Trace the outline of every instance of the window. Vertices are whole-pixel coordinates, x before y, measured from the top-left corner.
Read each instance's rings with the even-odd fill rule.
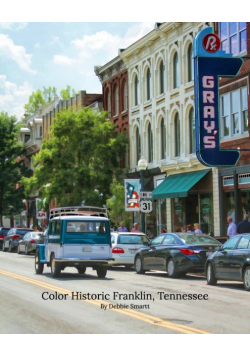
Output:
[[[178,87],[179,87],[179,64],[177,51],[174,55],[173,60],[173,87],[174,89]]]
[[[164,92],[164,83],[165,71],[165,67],[163,63],[163,61],[161,61],[159,68],[159,94],[165,93]]]
[[[166,245],[171,244],[171,245],[178,244],[178,243],[175,238],[171,235],[167,235],[164,239],[162,244]]]
[[[128,109],[128,90],[127,83],[124,79],[123,83],[122,90],[123,103],[122,103],[123,105],[122,110],[124,111]]]
[[[190,44],[188,48],[187,55],[187,60],[188,78],[188,82],[190,82],[190,81],[194,80],[193,63],[192,53],[193,51],[192,44]]]
[[[149,122],[148,129],[148,161],[151,162],[153,161],[153,136],[151,128],[151,124]]]
[[[150,100],[151,98],[151,75],[150,70],[148,67],[146,74],[146,88],[147,92],[146,93],[146,100]]]
[[[161,235],[152,240],[151,245],[157,245],[161,244],[163,239],[165,236],[166,235]]]
[[[196,137],[195,120],[194,110],[192,107],[191,110],[189,112],[189,153],[194,153],[196,149]]]
[[[242,237],[237,247],[237,249],[248,249],[250,246],[249,247],[250,241],[250,237],[248,236],[242,236]]]
[[[164,118],[162,118],[161,121],[161,159],[165,159],[166,157],[166,128],[164,124]]]
[[[224,250],[232,250],[234,249],[237,242],[239,238],[239,236],[235,236],[237,237],[233,237],[229,239],[225,244],[224,242],[223,249]]]
[[[139,99],[140,101],[139,94],[139,82],[137,74],[135,77],[134,84],[134,104],[137,105],[139,104]]]
[[[116,84],[114,91],[113,104],[114,102],[114,115],[118,115],[119,113],[119,97],[118,88]]]
[[[107,89],[106,92],[106,99],[105,97],[106,101],[106,109],[105,107],[106,111],[110,112],[109,113],[109,117],[110,116],[111,108],[110,100],[110,96],[109,89]]]
[[[139,131],[139,129],[137,126],[136,131],[136,162],[138,162],[141,156],[141,143]]]
[[[174,129],[175,145],[175,157],[179,157],[180,155],[180,124],[179,115],[180,114],[176,113],[174,121]]]
[[[223,22],[219,23],[219,30],[221,42],[221,49],[225,51],[227,52],[225,53],[231,53],[234,55],[236,55],[244,51],[246,51],[246,22]]]
[[[247,93],[247,86],[233,91],[220,96],[221,114],[221,125],[222,129],[221,136],[222,138],[229,137],[242,134],[248,131],[248,114]]]

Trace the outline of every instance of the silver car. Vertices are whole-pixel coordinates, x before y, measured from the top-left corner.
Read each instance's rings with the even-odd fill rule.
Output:
[[[42,243],[44,243],[44,234],[43,232],[33,231],[34,232],[29,232],[25,234],[21,240],[19,240],[17,250],[18,254],[23,253],[25,253],[25,255],[36,252],[36,245]]]
[[[137,250],[142,247],[144,243],[148,245],[150,240],[144,233],[140,232],[111,232],[112,254],[112,258],[114,259],[113,266],[118,266],[122,265],[126,267],[134,267],[134,257]]]

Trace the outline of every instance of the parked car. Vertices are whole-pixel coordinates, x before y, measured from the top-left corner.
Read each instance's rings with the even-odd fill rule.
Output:
[[[2,248],[3,240],[7,234],[10,229],[11,228],[0,227],[0,248]]]
[[[141,248],[144,243],[148,244],[150,240],[144,233],[138,232],[111,232],[112,253],[112,257],[115,261],[111,265],[123,265],[126,267],[134,267],[134,256],[138,249]]]
[[[44,234],[43,232],[33,231],[34,232],[29,232],[24,235],[19,241],[18,243],[17,250],[18,254],[20,254],[23,252],[27,255],[31,253],[35,253],[36,251],[36,245],[44,243]]]
[[[3,240],[2,248],[2,252],[3,250],[5,252],[8,247],[8,251],[11,252],[15,250],[17,250],[18,243],[20,239],[21,238],[28,232],[33,231],[32,229],[26,228],[11,228],[8,233]]]
[[[221,248],[210,256],[206,262],[205,268],[207,280],[207,284],[211,285],[215,285],[218,280],[226,280],[239,281],[244,283],[244,288],[248,291],[250,291],[250,233],[243,234],[237,235],[231,238],[221,246]]]
[[[137,273],[141,274],[151,270],[159,270],[168,272],[168,277],[175,278],[181,275],[184,275],[189,272],[204,272],[204,268],[207,257],[216,250],[220,248],[221,244],[214,238],[204,234],[197,235],[193,233],[164,233],[151,240],[148,246],[144,246],[136,252],[134,263],[135,263],[135,269]]]

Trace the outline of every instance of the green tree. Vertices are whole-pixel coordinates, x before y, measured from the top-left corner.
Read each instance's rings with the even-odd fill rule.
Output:
[[[23,144],[17,140],[17,136],[18,126],[16,122],[16,118],[12,116],[10,118],[6,112],[1,112],[0,115],[0,223],[2,227],[2,217],[7,216],[11,217],[12,215],[20,213],[23,209],[22,199],[25,199],[24,190],[24,186],[17,186],[22,177],[30,175],[30,170],[25,167],[22,158],[25,152],[24,151]]]
[[[37,91],[32,93],[29,97],[29,99],[28,103],[24,105],[25,113],[29,116],[33,115],[39,108],[40,105],[43,106],[47,105],[43,95],[44,94],[40,91],[42,90],[37,90]]]
[[[121,221],[125,221],[124,222],[127,227],[132,221],[132,217],[130,212],[125,211],[125,193],[124,184],[119,183],[117,179],[113,178],[110,188],[110,193],[111,191],[112,197],[108,199],[107,198],[106,205],[109,210],[109,217],[111,221],[111,223],[118,227],[119,226]]]
[[[57,94],[57,89],[54,87],[49,86],[48,88],[43,87],[43,98],[44,98],[46,103],[48,104],[49,103],[53,100],[54,100],[54,99]]]
[[[76,95],[76,93],[74,89],[71,89],[71,85],[70,87],[68,84],[66,89],[62,89],[60,92],[60,97],[61,95],[62,100],[67,100]]]
[[[124,134],[117,134],[115,127],[107,118],[107,112],[93,112],[92,109],[84,107],[79,113],[72,110],[63,110],[59,112],[54,120],[54,124],[51,128],[50,140],[44,140],[40,152],[36,155],[34,165],[36,167],[33,177],[23,180],[27,194],[34,190],[39,190],[39,197],[44,198],[49,201],[56,199],[59,205],[80,205],[84,202],[85,205],[96,205],[101,206],[106,203],[106,199],[110,196],[110,185],[112,181],[112,177],[114,173],[119,174],[120,171],[118,158],[124,154],[128,141],[128,137]]]

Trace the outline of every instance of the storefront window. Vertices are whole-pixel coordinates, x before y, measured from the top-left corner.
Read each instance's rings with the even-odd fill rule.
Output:
[[[172,227],[172,232],[178,232],[185,231],[185,198],[175,198],[173,199],[172,200],[172,223],[173,229]]]
[[[161,200],[157,200],[156,206],[157,214],[157,234],[159,234],[163,231],[161,230],[167,230],[166,219],[166,199],[159,199]]]
[[[214,231],[213,212],[213,202],[212,195],[208,194],[201,194],[200,197],[200,223],[201,229],[203,233],[208,234],[214,235]]]
[[[228,192],[226,192],[226,218],[230,216],[235,223],[235,209],[234,192],[232,191]]]
[[[250,210],[250,189],[246,190],[240,190],[240,202],[241,210],[239,210],[241,216],[239,216],[239,220],[243,220],[242,219],[244,215],[245,214],[249,214]]]

